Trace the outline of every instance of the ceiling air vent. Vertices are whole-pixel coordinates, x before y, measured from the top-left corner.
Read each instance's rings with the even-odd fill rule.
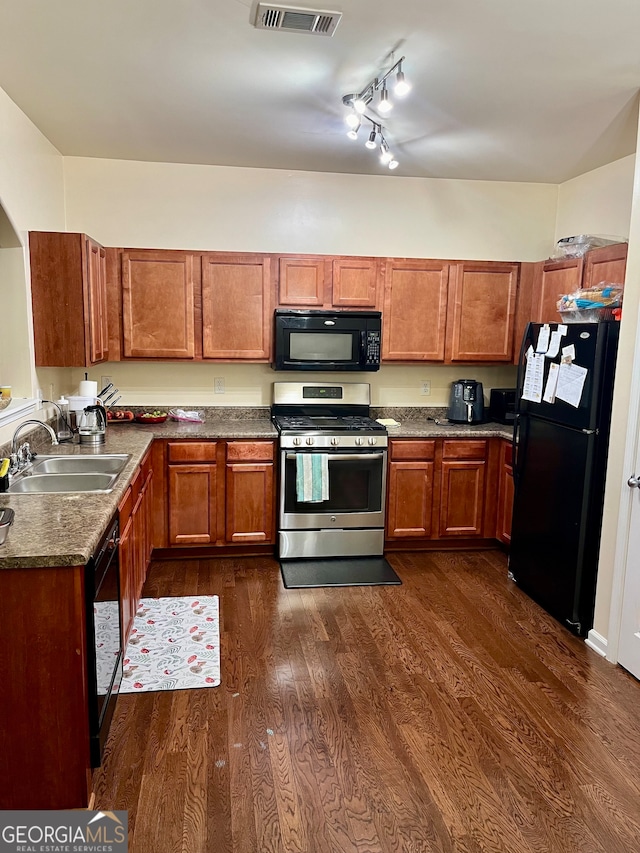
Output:
[[[324,36],[333,36],[339,22],[342,16],[342,12],[306,9],[272,4],[258,3],[254,25],[258,28],[294,32],[301,32]]]

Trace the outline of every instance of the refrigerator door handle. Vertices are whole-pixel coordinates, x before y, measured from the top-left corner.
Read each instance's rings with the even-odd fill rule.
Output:
[[[517,412],[514,417],[512,444],[512,469],[515,487],[517,485],[518,455],[518,448],[520,424],[520,416]]]

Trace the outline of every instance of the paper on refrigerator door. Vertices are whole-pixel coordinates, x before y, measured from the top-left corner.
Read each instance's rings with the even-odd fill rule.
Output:
[[[555,403],[559,371],[560,365],[556,363],[550,363],[549,367],[549,371],[543,397],[543,401],[551,404]]]
[[[538,341],[536,347],[536,352],[544,354],[547,352],[549,346],[550,336],[550,328],[549,324],[544,324],[539,332]]]
[[[572,363],[576,355],[575,350],[574,344],[570,344],[563,347],[562,352],[561,362],[564,364],[568,363]]]
[[[539,403],[542,401],[542,394],[544,374],[545,356],[539,353],[533,353],[529,358],[527,362],[521,399]]]
[[[549,358],[553,358],[557,357],[560,348],[561,338],[562,337],[557,330],[551,333],[551,336],[549,346],[545,354]]]
[[[564,401],[577,408],[580,403],[585,383],[588,373],[588,369],[572,363],[561,363],[559,367],[556,398]]]
[[[558,333],[562,336],[566,336],[567,334],[567,325],[565,324],[558,324],[557,329]]]

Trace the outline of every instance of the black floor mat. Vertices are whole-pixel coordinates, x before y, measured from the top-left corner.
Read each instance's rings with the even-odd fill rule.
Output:
[[[303,588],[337,586],[380,585],[401,585],[401,580],[384,557],[369,557],[365,558],[349,558],[290,560],[280,562],[284,586],[288,588]]]

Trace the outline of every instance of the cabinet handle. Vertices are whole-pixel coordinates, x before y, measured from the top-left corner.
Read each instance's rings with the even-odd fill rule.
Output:
[[[639,479],[636,475],[632,475],[628,478],[627,482],[628,486],[632,488],[640,488],[640,477]]]

